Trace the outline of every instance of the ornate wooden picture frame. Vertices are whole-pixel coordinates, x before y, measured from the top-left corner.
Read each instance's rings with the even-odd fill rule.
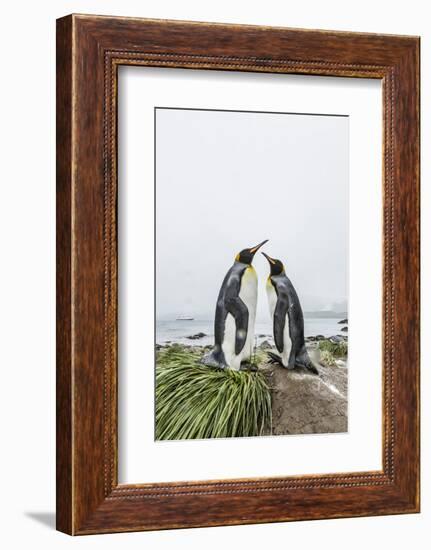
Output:
[[[57,529],[69,534],[82,534],[406,513],[419,512],[419,38],[415,37],[108,17],[72,15],[57,20]],[[320,475],[128,485],[118,484],[117,391],[117,70],[120,65],[182,68],[381,79],[383,87],[383,243],[383,470]]]

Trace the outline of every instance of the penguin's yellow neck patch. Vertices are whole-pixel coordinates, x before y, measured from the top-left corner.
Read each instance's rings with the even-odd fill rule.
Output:
[[[251,265],[249,265],[245,270],[243,277],[243,279],[248,280],[253,279],[257,279],[257,275],[255,270],[253,266]]]

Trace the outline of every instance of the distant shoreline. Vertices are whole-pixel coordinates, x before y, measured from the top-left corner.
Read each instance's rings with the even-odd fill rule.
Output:
[[[158,320],[156,323],[156,342],[160,344],[177,342],[188,345],[197,340],[203,345],[209,345],[214,343],[214,331],[213,320],[201,320],[195,319],[188,321],[180,321],[176,320],[164,321]],[[331,317],[319,317],[304,315],[305,327],[305,337],[315,337],[319,335],[326,337],[346,334],[348,330],[348,322],[344,323],[347,319],[347,315],[344,313]],[[256,321],[255,328],[255,341],[257,346],[268,338],[271,342],[273,327],[269,318],[264,322]]]
[[[348,317],[348,312],[346,311],[339,312],[331,311],[304,311],[303,313],[305,318],[311,318],[334,319],[342,319]],[[214,317],[211,315],[206,316],[194,315],[190,314],[190,318],[182,319],[179,318],[175,315],[169,316],[165,316],[156,319],[157,322],[161,322],[186,321],[191,321],[204,322],[211,321]]]
[[[318,318],[339,319],[343,319],[348,317],[348,311],[344,312],[322,311],[304,311],[304,317],[309,318]]]

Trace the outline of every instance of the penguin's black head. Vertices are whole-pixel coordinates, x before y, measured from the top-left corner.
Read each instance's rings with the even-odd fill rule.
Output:
[[[279,275],[283,273],[284,271],[284,266],[283,264],[280,260],[272,258],[263,252],[262,253],[266,258],[269,262],[271,271],[270,275],[273,276]]]
[[[258,249],[262,247],[269,240],[265,240],[262,242],[254,247],[245,249],[238,253],[236,257],[235,258],[236,261],[246,264],[251,264],[253,260],[254,256]]]

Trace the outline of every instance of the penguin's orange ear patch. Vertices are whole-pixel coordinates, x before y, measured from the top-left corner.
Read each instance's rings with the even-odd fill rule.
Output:
[[[240,253],[238,253],[235,258],[236,261],[239,261],[240,255]]]

